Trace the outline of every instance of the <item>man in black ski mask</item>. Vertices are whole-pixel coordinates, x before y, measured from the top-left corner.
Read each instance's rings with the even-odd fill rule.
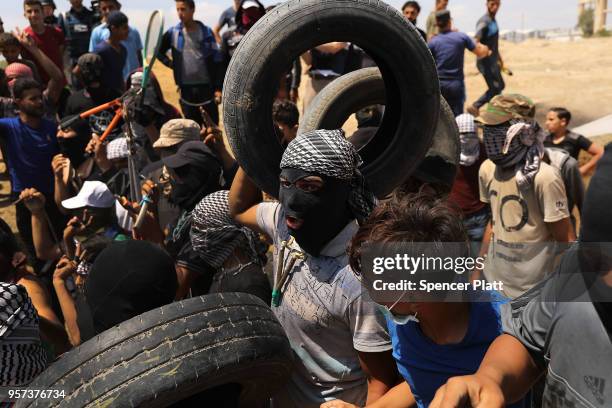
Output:
[[[285,211],[287,227],[300,246],[309,254],[318,255],[323,246],[354,218],[360,223],[368,216],[375,203],[374,195],[366,188],[363,177],[357,168],[360,163],[360,159],[354,147],[345,139],[342,130],[326,131],[321,130],[296,139],[290,143],[280,164],[281,170],[280,178],[281,184],[279,199]]]
[[[109,88],[101,86],[101,78],[105,67],[101,57],[96,54],[89,53],[81,56],[77,63],[77,75],[84,88],[71,94],[68,99],[63,120],[74,116],[121,96]],[[77,167],[85,160],[84,151],[93,133],[102,134],[112,119],[114,112],[105,111],[91,116],[87,119],[78,121],[69,129],[58,132],[58,140],[62,154],[70,159],[73,166]],[[117,132],[122,128],[118,125]]]
[[[374,207],[375,199],[358,168],[361,160],[354,146],[345,138],[342,130],[319,130],[299,135],[286,147],[281,163],[279,202],[261,202],[261,195],[242,170],[237,173],[229,195],[230,212],[234,220],[251,229],[266,234],[274,244],[272,309],[283,327],[296,354],[296,368],[287,386],[273,397],[274,405],[285,407],[315,407],[335,397],[359,406],[365,405],[367,395],[382,395],[394,384],[396,371],[390,352],[391,346],[383,317],[376,309],[348,264],[346,249],[351,238]]]

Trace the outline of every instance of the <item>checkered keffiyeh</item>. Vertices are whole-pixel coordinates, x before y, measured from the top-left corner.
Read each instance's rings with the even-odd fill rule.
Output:
[[[118,159],[127,158],[129,154],[128,153],[127,141],[125,137],[120,137],[108,143],[106,150],[107,150],[107,159],[110,160]]]
[[[510,168],[514,167],[516,170],[516,180],[519,187],[523,189],[529,187],[539,170],[544,151],[543,142],[545,134],[535,122],[529,123],[517,120],[511,120],[508,125],[500,126],[486,126],[484,140],[488,157],[497,165],[503,168]]]
[[[281,169],[290,168],[302,170],[310,173],[314,173],[350,182],[352,189],[349,199],[349,205],[358,222],[362,223],[369,215],[375,205],[376,200],[373,194],[369,189],[362,174],[358,169],[362,161],[354,146],[346,139],[342,130],[318,130],[301,134],[288,145],[283,155],[280,165]]]
[[[201,200],[192,213],[192,223],[190,236],[193,249],[213,268],[219,269],[232,254],[237,247],[243,247],[253,263],[264,265],[266,248],[260,241],[257,235],[251,230],[236,224],[229,214],[229,207],[228,202],[229,190],[213,192]]]
[[[5,283],[0,283],[0,362],[0,386],[24,385],[30,382],[46,368],[46,354],[40,342],[39,325],[38,315],[24,287],[20,285]]]
[[[539,170],[544,153],[544,147],[543,142],[546,134],[541,130],[537,124],[521,123],[513,124],[508,130],[504,147],[504,154],[508,152],[513,140],[519,139],[522,145],[527,146],[527,151],[524,164],[516,173],[516,178],[519,188],[526,188],[530,186],[535,176]]]
[[[468,113],[458,115],[455,119],[460,133],[475,133],[476,131],[475,120],[474,116]]]
[[[473,115],[469,114],[463,114],[456,117],[456,122],[458,126],[460,134],[460,166],[470,166],[476,162],[480,155],[480,143],[476,134],[475,119]]]

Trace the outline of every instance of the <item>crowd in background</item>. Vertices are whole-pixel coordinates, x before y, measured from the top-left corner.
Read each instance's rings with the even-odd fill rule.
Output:
[[[157,59],[173,71],[181,106],[169,105],[154,74],[143,93],[143,42],[117,0],[99,0],[93,10],[74,0],[69,11],[56,15],[53,0],[23,0],[28,27],[0,33],[0,51],[7,62],[0,79],[0,145],[15,208],[17,232],[0,220],[0,356],[0,386],[27,385],[59,356],[100,333],[149,310],[185,298],[217,292],[247,292],[271,305],[295,352],[296,367],[286,387],[273,397],[274,407],[367,407],[457,406],[462,399],[491,406],[570,406],[576,400],[605,401],[611,390],[595,389],[587,378],[611,379],[610,306],[598,301],[551,306],[543,301],[557,287],[550,275],[574,283],[585,261],[575,242],[611,242],[612,226],[603,214],[611,204],[612,153],[570,130],[571,112],[563,107],[551,108],[543,125],[535,121],[536,105],[529,97],[505,91],[503,75],[511,73],[500,55],[498,22],[501,0],[483,0],[483,17],[478,20],[474,39],[454,28],[447,0],[437,0],[423,30],[415,27],[422,7],[415,1],[407,1],[401,9],[415,35],[428,45],[436,65],[442,95],[451,109],[459,130],[460,162],[456,166],[430,154],[392,195],[377,201],[359,170],[364,128],[373,136],[384,119],[384,108],[373,106],[357,111],[358,132],[346,136],[342,130],[321,130],[297,135],[300,116],[323,88],[342,75],[376,62],[355,43],[337,42],[322,44],[285,65],[282,77],[272,87],[276,96],[272,113],[277,138],[283,149],[278,200],[265,197],[229,152],[219,125],[224,79],[230,61],[244,35],[270,10],[257,0],[235,0],[212,29],[196,19],[193,0],[174,0],[180,22],[163,33]],[[389,241],[466,243],[467,253],[486,260],[465,279],[503,282],[503,289],[492,293],[490,302],[412,302],[404,291],[394,302],[373,302],[374,295],[363,289],[361,256],[366,244]],[[466,104],[464,50],[474,53],[488,89],[476,102]],[[127,115],[115,118],[109,109],[79,115],[121,97]],[[587,261],[592,270],[610,271],[610,261],[605,256]],[[585,198],[583,179],[598,167]],[[571,332],[581,334],[583,347],[567,342]],[[455,273],[437,278],[453,282]],[[272,299],[273,291],[283,293],[280,301]],[[581,150],[592,156],[580,163]]]

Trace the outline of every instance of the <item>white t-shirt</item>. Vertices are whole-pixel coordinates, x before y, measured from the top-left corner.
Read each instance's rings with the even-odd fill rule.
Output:
[[[341,399],[360,406],[365,405],[367,394],[367,381],[358,358],[358,352],[385,352],[392,348],[385,321],[348,265],[346,246],[359,226],[353,220],[321,251],[321,256],[315,257],[307,255],[305,261],[297,260],[283,288],[280,306],[272,308],[288,336],[296,358],[296,367],[288,385],[273,398],[275,407],[318,408],[321,403],[335,399]],[[261,203],[257,210],[257,224],[274,240],[274,271],[277,271],[280,243],[290,238],[280,203]],[[294,240],[288,246],[294,251],[303,252]],[[285,266],[290,256],[289,251],[285,250]]]
[[[483,272],[488,281],[503,281],[503,292],[507,297],[515,298],[524,293],[553,271],[557,247],[549,228],[546,224],[556,222],[569,217],[566,192],[562,178],[556,169],[543,162],[529,189],[525,191],[519,190],[515,177],[515,173],[501,170],[491,160],[486,160],[481,166],[479,172],[480,200],[491,205],[493,236],[490,243],[488,256]]]

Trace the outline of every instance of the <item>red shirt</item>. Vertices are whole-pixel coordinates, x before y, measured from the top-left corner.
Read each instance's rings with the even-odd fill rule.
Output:
[[[460,208],[464,216],[468,216],[473,214],[484,208],[486,204],[480,201],[479,182],[479,170],[480,166],[486,159],[485,147],[481,143],[480,148],[480,156],[476,162],[470,166],[458,166],[458,170],[456,176],[451,192],[449,196],[449,200]]]
[[[63,62],[63,57],[60,48],[64,46],[65,40],[63,32],[59,27],[47,25],[46,24],[44,34],[36,34],[31,27],[27,27],[24,31],[32,38],[43,53],[48,57],[63,71],[64,67]],[[42,66],[30,53],[23,49],[22,53],[22,57],[34,61],[37,67],[43,84],[46,85],[50,78]]]

